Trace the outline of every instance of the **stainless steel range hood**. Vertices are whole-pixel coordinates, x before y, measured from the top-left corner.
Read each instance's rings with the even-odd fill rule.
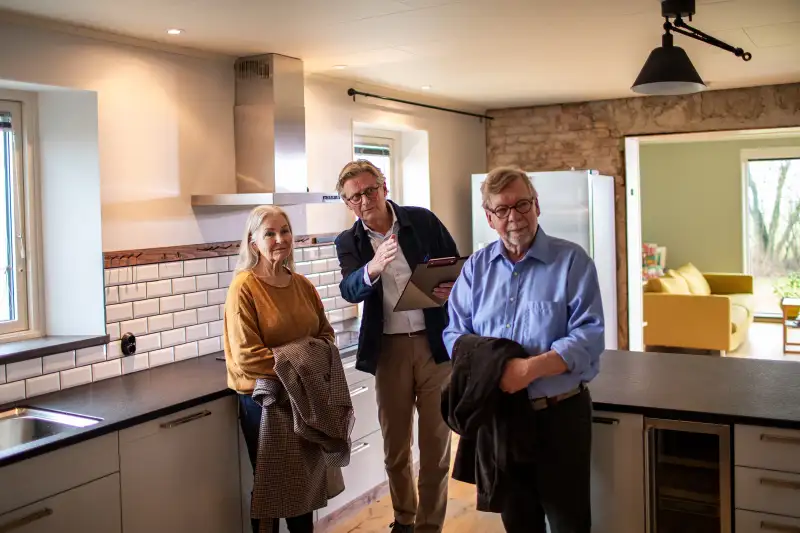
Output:
[[[289,205],[342,202],[335,192],[309,192],[307,181],[307,167],[306,163],[303,65],[301,60],[275,54],[238,58],[235,63],[235,92],[234,125],[236,168],[236,192],[230,193],[192,196],[192,206],[231,206],[240,207],[270,204],[275,205]]]

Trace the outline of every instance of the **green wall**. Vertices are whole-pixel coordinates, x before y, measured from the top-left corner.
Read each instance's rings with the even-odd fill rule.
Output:
[[[682,143],[641,144],[640,149],[642,220],[642,238],[644,243],[653,242],[667,247],[667,266],[672,269],[691,261],[703,272],[744,272],[743,242],[743,182],[740,150],[771,147],[800,146],[800,137],[790,137],[736,141],[702,141]]]

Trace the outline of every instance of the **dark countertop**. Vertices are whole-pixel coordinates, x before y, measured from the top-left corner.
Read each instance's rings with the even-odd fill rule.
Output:
[[[670,418],[702,422],[740,423],[800,429],[800,363],[793,361],[765,360],[699,355],[617,351],[608,350],[601,356],[600,375],[589,385],[596,409],[640,413],[648,416]]]
[[[590,385],[595,409],[643,414],[647,416],[722,423],[742,423],[800,429],[800,363],[788,361],[773,361],[693,355],[616,351],[606,351],[601,358],[601,373]],[[107,433],[119,430],[232,394],[226,383],[225,363],[216,359],[218,353],[31,399],[20,405],[73,413],[102,419],[101,423],[85,428],[75,429],[0,453],[0,467]],[[353,349],[342,351],[343,358],[353,354]]]

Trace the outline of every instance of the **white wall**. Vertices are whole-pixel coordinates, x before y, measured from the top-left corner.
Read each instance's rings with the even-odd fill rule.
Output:
[[[0,21],[0,79],[94,91],[98,100],[99,165],[101,181],[103,249],[108,251],[239,239],[246,211],[204,210],[195,212],[190,205],[190,195],[235,191],[235,171],[233,127],[234,82],[232,58],[198,57],[173,53]],[[472,173],[485,171],[485,126],[477,119],[431,110],[360,99],[356,104],[346,94],[348,83],[313,77],[308,79],[305,93],[309,189],[333,191],[338,170],[351,158],[353,122],[401,126],[407,130],[428,132],[430,161],[430,205],[452,232],[463,254],[470,250],[469,178]],[[340,231],[352,223],[343,205],[321,205],[289,210],[299,231],[314,233]],[[393,92],[355,84],[356,88],[389,95]]]

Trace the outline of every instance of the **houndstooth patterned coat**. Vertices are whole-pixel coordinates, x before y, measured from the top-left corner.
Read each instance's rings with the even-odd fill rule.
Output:
[[[253,395],[254,400],[263,407],[250,517],[260,519],[260,533],[272,533],[272,519],[298,516],[326,506],[328,500],[345,490],[340,468],[349,465],[351,444],[350,436],[355,420],[352,403],[339,352],[335,345],[325,340],[308,337],[273,349],[276,373],[279,380],[257,379]]]

